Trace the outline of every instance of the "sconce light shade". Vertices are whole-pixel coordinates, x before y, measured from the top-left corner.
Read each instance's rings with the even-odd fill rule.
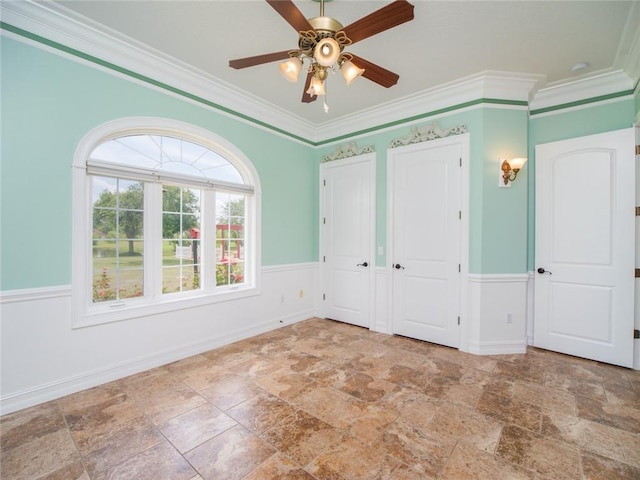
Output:
[[[302,65],[302,61],[297,57],[293,57],[288,60],[280,64],[279,67],[281,74],[288,80],[292,82],[297,82],[298,76],[301,70]]]
[[[337,41],[332,38],[323,38],[316,46],[314,50],[314,57],[318,64],[325,67],[329,67],[335,63],[340,55],[340,47]]]
[[[315,76],[311,78],[310,85],[306,93],[312,96],[317,95],[315,96],[320,96],[325,95],[324,82]]]
[[[341,70],[344,77],[348,86],[351,82],[362,74],[365,70],[358,67],[349,60],[346,60],[342,65]]]
[[[518,171],[523,167],[527,160],[527,158],[514,158],[508,161],[511,167],[511,169],[517,172]]]
[[[526,162],[528,158],[514,158],[509,160],[505,159],[500,161],[500,171],[501,181],[500,186],[506,186],[510,187],[511,182],[515,181],[520,170]]]

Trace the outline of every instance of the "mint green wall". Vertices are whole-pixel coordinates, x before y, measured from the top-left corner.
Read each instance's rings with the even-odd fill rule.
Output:
[[[71,165],[77,144],[87,132],[106,121],[128,116],[155,116],[174,119],[194,124],[218,134],[237,146],[254,164],[260,176],[263,194],[263,244],[262,257],[264,265],[317,261],[318,230],[317,223],[318,171],[313,148],[195,104],[8,38],[3,36],[1,44],[1,90],[2,100],[0,196],[2,270],[0,280],[1,290],[67,285],[71,283]]]
[[[426,119],[416,126],[430,124],[435,118],[443,129],[464,124],[470,133],[469,200],[469,272],[474,273],[521,273],[526,271],[526,202],[527,182],[526,165],[517,181],[511,189],[502,189],[498,187],[499,158],[519,156],[526,156],[528,112],[522,108],[514,109],[479,107],[467,111]],[[374,145],[376,153],[376,246],[382,246],[386,255],[377,255],[376,266],[385,266],[387,261],[394,261],[386,257],[387,173],[387,151],[390,140],[408,135],[411,127],[401,126],[390,130],[358,137],[356,141],[359,147]],[[321,149],[317,157],[335,152],[335,144]],[[348,139],[337,144],[349,143]]]
[[[91,129],[109,120],[129,116],[157,116],[189,122],[214,132],[236,145],[251,159],[260,175],[263,193],[262,240],[263,265],[273,265],[316,261],[318,253],[318,162],[324,153],[333,153],[336,145],[350,142],[345,139],[318,149],[256,126],[202,105],[73,61],[3,37],[1,83],[2,105],[0,191],[2,228],[0,233],[2,260],[0,286],[5,290],[70,284],[71,278],[71,164],[78,141]],[[541,143],[629,127],[640,110],[640,94],[637,88],[634,96],[572,111],[561,111],[535,115],[530,119],[523,108],[486,104],[464,110],[425,116],[421,125],[437,120],[443,128],[465,124],[470,132],[471,151],[469,205],[469,273],[522,273],[534,268],[534,145]],[[377,155],[376,178],[376,246],[383,247],[384,254],[376,257],[375,265],[384,266],[389,260],[386,255],[386,152],[390,140],[407,135],[411,126],[401,125],[357,137],[358,146],[374,145]],[[498,159],[527,155],[529,160],[511,188],[498,188]]]
[[[481,255],[470,256],[470,272],[487,274],[504,273],[525,273],[527,268],[527,176],[529,169],[526,163],[509,189],[499,187],[500,159],[506,159],[527,156],[527,133],[528,111],[522,110],[488,108],[483,110],[483,125],[482,170],[474,175],[482,174],[482,185],[476,184],[477,180],[472,173],[471,199],[480,191],[482,195],[482,206],[481,215],[476,215],[475,220],[481,222],[472,230],[481,229]]]
[[[629,96],[610,103],[583,107],[569,111],[560,111],[539,115],[532,116],[529,123],[531,141],[530,146],[530,151],[535,154],[535,144],[545,143],[632,127],[635,107],[633,98]]]
[[[621,99],[605,104],[599,104],[592,106],[584,106],[580,108],[567,111],[560,110],[555,112],[532,116],[529,122],[529,138],[528,169],[529,173],[528,186],[528,229],[529,233],[528,248],[528,270],[532,272],[535,268],[535,146],[541,144],[632,127],[637,106],[637,101],[630,97],[622,97]]]

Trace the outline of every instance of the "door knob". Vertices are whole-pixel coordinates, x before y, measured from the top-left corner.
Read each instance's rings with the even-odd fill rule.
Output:
[[[547,271],[543,268],[541,267],[537,269],[537,272],[540,274],[549,273],[547,274],[552,275],[552,272],[548,271]]]
[[[399,264],[395,264],[394,267],[396,269],[405,269],[405,267],[403,267],[403,266]]]
[[[356,265],[359,266],[368,267],[368,262],[364,261],[366,262],[364,262]]]

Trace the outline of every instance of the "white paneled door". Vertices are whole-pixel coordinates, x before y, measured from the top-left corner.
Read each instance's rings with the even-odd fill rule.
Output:
[[[627,129],[536,146],[536,209],[534,346],[631,368],[633,360],[635,222],[634,214],[635,191],[634,129]]]
[[[321,204],[320,220],[321,224],[321,245],[320,252],[322,295],[321,311],[324,317],[370,328],[372,277],[374,265],[373,190],[375,155],[369,154],[321,164],[320,190]]]
[[[460,215],[461,203],[461,164],[463,144],[459,138],[446,138],[398,148],[388,151],[388,169],[391,248],[388,259],[391,263],[390,273],[392,288],[391,304],[393,333],[458,348],[459,340],[460,291],[461,225]]]

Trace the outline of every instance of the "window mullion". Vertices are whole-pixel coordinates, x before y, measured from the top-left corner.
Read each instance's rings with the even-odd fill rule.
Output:
[[[162,185],[157,183],[145,183],[144,208],[144,223],[145,227],[144,236],[144,267],[145,297],[159,299],[162,293]]]
[[[255,212],[255,202],[249,201],[249,195],[245,196],[244,225],[244,233],[243,237],[244,247],[245,271],[245,281],[247,285],[255,285],[256,283],[255,275],[259,273],[252,267],[252,262],[254,262],[257,256],[256,245],[254,233],[259,230],[257,226],[257,216]]]
[[[201,218],[201,242],[200,246],[202,254],[201,269],[201,278],[203,282],[203,288],[208,291],[214,290],[216,286],[216,208],[215,201],[216,195],[214,190],[204,190],[203,195]]]

